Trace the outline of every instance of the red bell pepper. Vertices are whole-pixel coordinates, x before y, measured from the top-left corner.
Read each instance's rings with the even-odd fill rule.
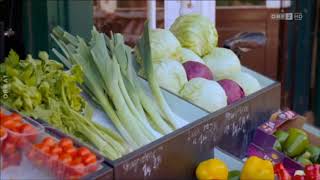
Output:
[[[274,166],[274,171],[278,178],[278,180],[291,180],[291,176],[290,175],[283,165],[282,163],[279,163]]]
[[[319,164],[316,164],[312,165],[307,165],[305,168],[306,179],[309,180],[320,180],[320,166]]]
[[[293,180],[306,180],[305,176],[301,175],[295,175],[293,178]]]

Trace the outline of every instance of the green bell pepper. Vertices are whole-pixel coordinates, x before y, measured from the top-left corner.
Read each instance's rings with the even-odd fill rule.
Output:
[[[282,130],[277,130],[274,134],[274,135],[282,146],[283,146],[289,135],[288,133]]]
[[[301,156],[299,157],[298,157],[297,161],[304,166],[309,165],[313,164],[312,163],[309,159],[304,158]]]
[[[306,133],[303,131],[299,129],[295,128],[290,128],[289,131],[289,135],[284,145],[284,149],[283,147],[285,154],[286,154],[290,157],[294,157],[299,155],[303,153],[306,149],[309,144],[309,141]]]
[[[311,155],[310,160],[315,163],[320,156],[320,147],[314,146],[315,145],[310,145],[307,147],[307,151],[311,153]]]
[[[279,141],[277,140],[276,140],[273,147],[275,149],[278,151],[282,152],[282,147]]]

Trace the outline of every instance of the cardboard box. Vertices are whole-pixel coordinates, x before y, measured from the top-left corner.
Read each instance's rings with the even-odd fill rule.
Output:
[[[254,155],[262,158],[271,160],[274,164],[282,162],[283,164],[292,176],[296,170],[302,170],[303,166],[283,153],[278,151],[273,148],[276,138],[273,133],[278,130],[284,130],[286,131],[291,128],[298,128],[304,130],[308,136],[310,144],[317,145],[315,146],[320,146],[320,137],[307,131],[303,129],[305,122],[306,124],[306,119],[292,111],[288,110],[284,111],[279,111],[271,116],[270,120],[258,127],[256,131],[252,142],[248,148],[248,156],[252,156]]]

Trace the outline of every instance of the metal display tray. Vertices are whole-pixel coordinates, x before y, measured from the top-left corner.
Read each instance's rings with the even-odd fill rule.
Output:
[[[114,169],[106,169],[105,172],[97,172],[87,179],[112,179],[119,180],[152,179],[195,179],[194,169],[200,161],[211,158],[214,147],[218,147],[238,158],[244,157],[253,134],[256,127],[267,120],[271,114],[280,108],[280,84],[244,67],[243,66],[242,70],[252,75],[258,80],[262,87],[262,89],[244,98],[233,104],[211,113],[191,103],[186,101],[162,88],[162,92],[167,102],[174,112],[181,117],[189,122],[189,124],[146,145],[114,161],[105,158],[107,163]],[[105,114],[98,108],[94,112],[93,120],[103,125],[114,128]],[[146,81],[141,79],[143,85],[149,95],[152,94]]]
[[[162,91],[169,105],[175,113],[191,123],[146,145],[114,161],[108,160],[109,164],[114,168],[114,179],[119,180],[148,179],[195,179],[195,168],[199,162],[212,157],[212,150],[217,146],[229,153],[241,159],[245,156],[249,143],[253,136],[256,127],[260,124],[268,120],[271,114],[280,108],[280,84],[261,75],[255,72],[243,67],[243,71],[245,71],[257,78],[263,88],[259,91],[242,99],[235,103],[212,113],[210,113],[189,102],[188,102],[165,90]],[[106,118],[101,116],[103,113],[98,110],[95,119],[102,123],[106,123],[100,120]],[[144,87],[150,92],[147,82],[143,80]]]

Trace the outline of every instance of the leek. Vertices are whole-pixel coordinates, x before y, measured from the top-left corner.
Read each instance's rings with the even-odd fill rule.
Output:
[[[138,42],[138,50],[143,62],[145,73],[148,80],[148,82],[153,94],[155,97],[162,113],[166,120],[176,129],[181,127],[187,124],[187,122],[180,117],[173,113],[171,109],[167,103],[161,92],[159,84],[157,82],[154,72],[152,63],[151,54],[150,36],[149,32],[148,23],[145,23],[144,28],[144,32],[142,37]]]

